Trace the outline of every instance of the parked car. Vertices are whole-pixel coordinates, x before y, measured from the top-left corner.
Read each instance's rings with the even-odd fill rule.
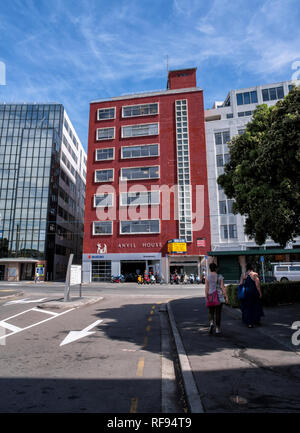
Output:
[[[266,283],[272,283],[277,281],[276,277],[272,276],[265,276],[264,280],[262,275],[260,275],[259,278],[261,283],[265,282]]]
[[[282,262],[284,263],[276,264],[274,266],[274,270],[273,274],[277,281],[283,282],[294,281],[300,281],[300,263],[286,263]]]

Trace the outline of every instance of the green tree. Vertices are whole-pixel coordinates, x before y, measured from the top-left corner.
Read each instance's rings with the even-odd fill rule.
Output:
[[[277,102],[275,106],[269,107],[265,104],[257,107],[253,115],[253,119],[248,123],[244,134],[233,138],[229,144],[230,161],[225,167],[224,174],[218,177],[218,182],[228,197],[235,200],[233,208],[234,213],[239,213],[246,216],[245,233],[258,244],[262,245],[269,236],[283,247],[290,241],[300,234],[300,94],[300,86],[292,90],[284,99]]]

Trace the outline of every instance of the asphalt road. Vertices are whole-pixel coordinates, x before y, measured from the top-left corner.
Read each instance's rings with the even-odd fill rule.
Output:
[[[161,413],[164,403],[161,392],[163,376],[161,351],[162,337],[161,306],[167,300],[182,296],[179,289],[176,296],[171,288],[153,287],[134,288],[127,286],[97,288],[93,287],[85,288],[85,295],[101,295],[103,299],[94,304],[74,309],[70,308],[59,309],[47,308],[47,300],[62,294],[63,285],[42,285],[18,287],[24,294],[11,300],[4,299],[0,300],[0,367],[1,371],[0,386],[0,412],[62,412],[83,413],[87,412],[110,413]],[[183,412],[179,391],[174,385],[175,377],[167,378],[172,395],[168,397],[171,408],[177,412]],[[171,362],[172,352],[167,354],[167,361]],[[43,308],[36,308],[42,302]],[[73,331],[84,331],[81,334]]]

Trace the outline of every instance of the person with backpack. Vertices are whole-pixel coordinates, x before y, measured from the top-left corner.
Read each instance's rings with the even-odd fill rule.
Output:
[[[217,265],[214,263],[209,264],[210,272],[207,277],[205,282],[205,286],[206,304],[208,309],[209,321],[210,322],[209,329],[209,333],[213,335],[214,327],[214,319],[216,326],[215,334],[216,336],[220,335],[221,316],[222,308],[223,303],[228,302],[227,294],[223,276],[217,273]]]
[[[249,327],[247,328],[252,328],[256,325],[260,325],[261,318],[264,314],[261,301],[262,295],[259,278],[252,265],[249,262],[246,266],[246,271],[241,277],[240,282],[240,286],[243,290],[242,289],[243,294],[240,297],[240,306],[242,313],[242,321]]]

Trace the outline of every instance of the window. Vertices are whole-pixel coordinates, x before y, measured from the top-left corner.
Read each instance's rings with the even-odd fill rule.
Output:
[[[229,224],[229,237],[230,239],[234,239],[237,238],[237,229],[236,224]]]
[[[120,234],[137,234],[156,233],[160,233],[160,225],[159,220],[139,220],[135,221],[120,221]]]
[[[123,206],[128,206],[149,205],[158,205],[160,202],[160,192],[158,191],[147,191],[143,192],[139,192],[121,193],[120,198],[120,205]]]
[[[122,147],[121,152],[122,158],[126,159],[127,158],[139,158],[146,157],[159,156],[159,145],[157,144],[150,144],[148,145],[134,146],[130,146]]]
[[[128,180],[149,179],[155,179],[159,178],[159,166],[153,166],[149,167],[142,167],[122,168],[121,171],[121,176],[122,180],[126,179]]]
[[[154,135],[158,135],[159,133],[159,124],[157,123],[153,123],[151,124],[144,124],[128,126],[123,126],[122,129],[122,138],[134,137],[145,136]]]
[[[146,104],[130,106],[122,107],[122,116],[123,118],[139,116],[155,115],[158,114],[158,103],[153,103],[149,104]]]
[[[95,221],[97,222],[93,222],[93,235],[111,235],[112,233],[112,221]]]
[[[232,118],[233,118],[233,113],[227,113],[226,116],[227,119]]]
[[[227,214],[226,200],[222,201],[219,201],[219,208],[220,214]]]
[[[245,133],[246,129],[239,129],[238,131],[238,135],[243,135]]]
[[[216,155],[216,159],[217,167],[223,167],[224,165],[224,163],[223,154],[219,154],[221,155]]]
[[[230,131],[228,130],[224,131],[215,133],[215,144],[217,145],[221,145],[225,144],[230,141]]]
[[[108,207],[113,206],[113,194],[109,194],[108,193],[104,194],[95,194],[94,197],[94,207]]]
[[[233,213],[233,206],[234,200],[227,200],[228,213],[231,214]]]
[[[257,91],[250,91],[252,92],[237,93],[236,96],[237,101],[237,105],[243,105],[247,104],[256,103],[258,102],[257,95]]]
[[[114,158],[114,148],[104,148],[100,149],[96,149],[96,161],[113,160]]]
[[[237,229],[236,224],[230,224],[228,225],[221,225],[221,238],[225,240],[228,239],[236,239],[237,237]]]
[[[109,128],[98,128],[97,131],[97,140],[101,140],[114,139],[115,137],[115,128],[113,127]]]
[[[110,107],[112,108],[108,108],[98,109],[97,112],[97,120],[103,120],[114,119],[115,117],[115,107]]]
[[[263,89],[262,92],[263,101],[269,101],[273,100],[282,99],[284,98],[284,93],[283,86],[278,86],[280,87]]]
[[[278,266],[277,268],[276,266],[276,271],[283,272],[285,272],[289,270],[288,266]]]
[[[109,169],[105,170],[96,170],[95,173],[95,182],[110,182],[114,180],[114,170],[112,169]]]

